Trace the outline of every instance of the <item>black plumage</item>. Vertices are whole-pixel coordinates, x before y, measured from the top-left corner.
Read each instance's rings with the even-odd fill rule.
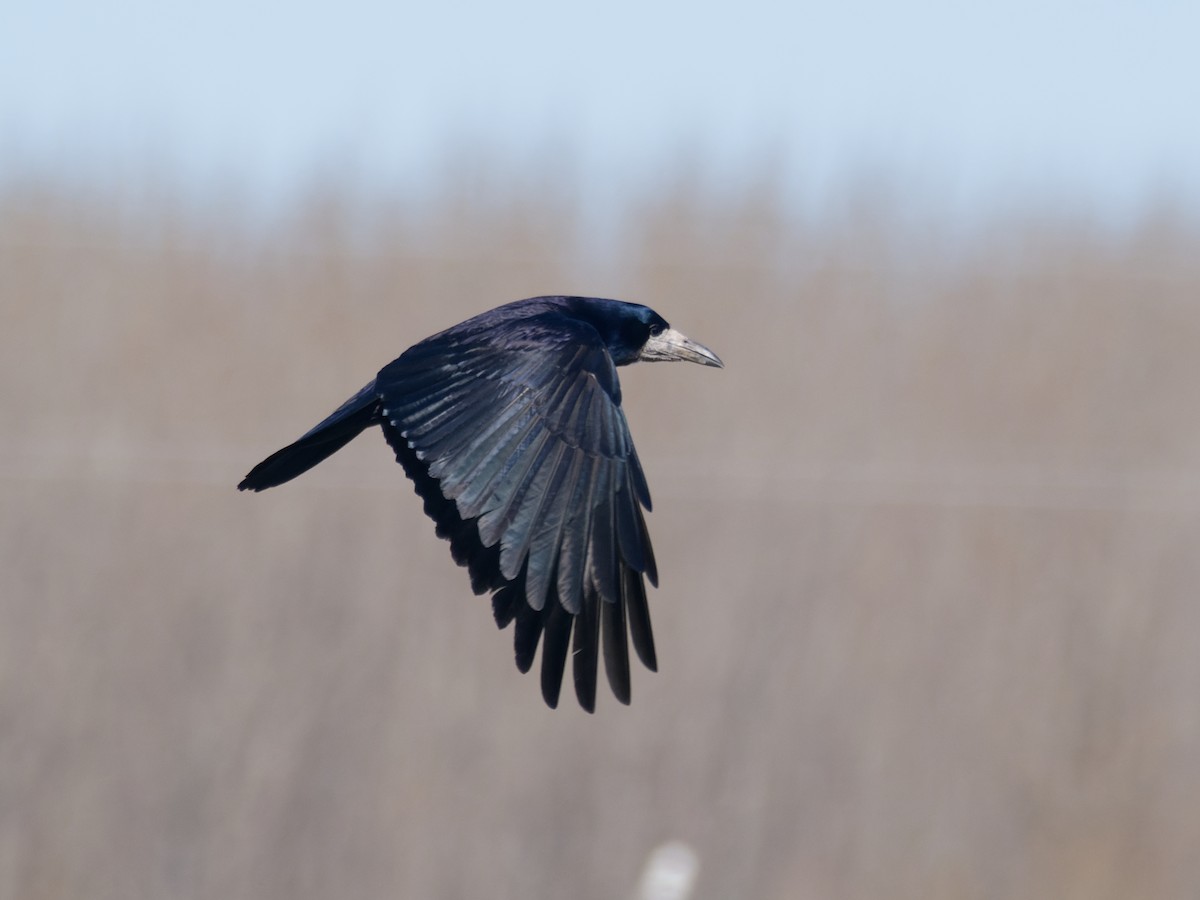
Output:
[[[682,336],[646,306],[593,298],[554,296],[517,301],[482,314],[416,344],[380,371],[375,379],[304,436],[257,465],[237,487],[258,491],[286,482],[325,459],[370,425],[379,425],[457,563],[468,568],[475,593],[491,592],[497,626],[514,623],[515,662],[523,673],[531,669],[539,641],[542,648],[541,686],[546,703],[556,707],[568,656],[572,656],[575,691],[583,708],[593,711],[601,644],[609,685],[621,703],[631,700],[627,634],[642,662],[653,671],[657,664],[643,579],[657,586],[657,568],[642,510],[652,508],[649,490],[623,414],[616,367],[640,360],[685,360],[721,367],[712,351]]]

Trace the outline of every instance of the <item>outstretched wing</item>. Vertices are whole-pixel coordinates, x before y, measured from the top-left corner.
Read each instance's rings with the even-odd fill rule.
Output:
[[[657,584],[657,571],[641,507],[650,508],[650,496],[620,404],[620,390],[614,363],[598,334],[586,323],[549,311],[538,316],[491,324],[486,331],[472,330],[469,322],[422,342],[381,371],[376,381],[385,434],[459,563],[468,566],[476,593],[492,590],[495,617],[500,628],[515,620],[515,649],[518,668],[528,672],[540,639],[542,646],[542,692],[550,707],[557,704],[572,634],[575,690],[584,709],[594,710],[598,655],[602,642],[608,678],[614,694],[626,704],[630,698],[627,632],[644,664],[657,668],[642,576]]]

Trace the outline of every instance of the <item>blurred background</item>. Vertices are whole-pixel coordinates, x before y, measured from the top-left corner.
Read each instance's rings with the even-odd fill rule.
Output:
[[[186,898],[1186,898],[1200,885],[1200,422],[1200,133],[1195,4],[885,2],[571,5],[62,2],[7,7],[0,16],[0,898]],[[383,441],[369,435],[286,488],[248,497],[233,488],[253,463],[304,432],[412,342],[503,301],[558,291],[642,301],[723,356],[726,370],[643,365],[622,371],[627,412],[656,502],[650,519],[663,581],[651,598],[661,672],[635,671],[634,704],[549,710],[433,529]]]

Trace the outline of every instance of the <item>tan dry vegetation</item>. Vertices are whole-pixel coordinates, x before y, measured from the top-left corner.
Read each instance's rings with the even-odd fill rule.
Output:
[[[647,853],[668,838],[689,842],[701,857],[697,898],[1184,898],[1200,883],[1200,553],[1200,263],[1194,222],[1162,209],[1122,233],[1038,214],[997,221],[965,240],[907,227],[867,196],[800,226],[774,204],[769,184],[719,202],[692,185],[629,205],[615,250],[602,259],[586,253],[582,214],[567,194],[500,182],[451,186],[430,210],[321,192],[268,234],[163,199],[130,212],[117,195],[80,199],[59,185],[7,186],[0,211],[0,898],[70,898],[628,897]],[[662,672],[637,672],[631,709],[604,697],[597,715],[543,708],[535,680],[514,671],[509,644],[429,526],[382,440],[368,436],[295,484],[254,497],[232,489],[249,465],[309,427],[412,341],[498,302],[553,290],[644,300],[725,357],[726,371],[646,366],[624,371],[625,402],[657,503],[650,520],[664,579],[653,600]]]

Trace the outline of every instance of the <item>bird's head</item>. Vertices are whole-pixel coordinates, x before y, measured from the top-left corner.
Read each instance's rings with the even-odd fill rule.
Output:
[[[723,363],[711,350],[670,327],[669,323],[650,308],[637,304],[608,300],[588,299],[587,316],[604,338],[614,362],[618,366],[640,361],[688,361],[707,366],[723,367]]]

